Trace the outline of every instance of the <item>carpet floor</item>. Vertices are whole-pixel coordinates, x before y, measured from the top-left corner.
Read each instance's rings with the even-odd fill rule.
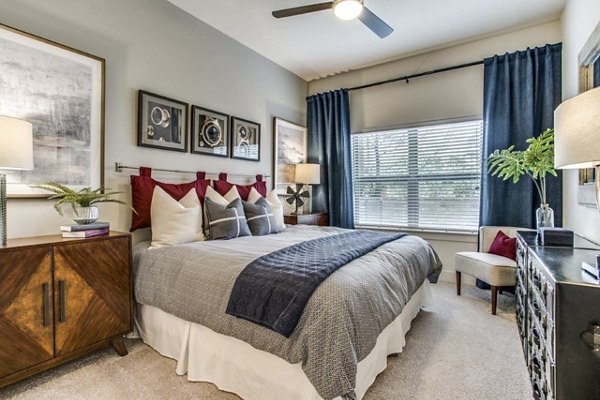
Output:
[[[433,284],[434,305],[422,311],[413,322],[412,327],[407,336],[407,345],[402,353],[388,358],[388,367],[378,377],[365,396],[365,400],[385,399],[444,400],[493,400],[497,399],[510,400],[532,399],[531,392],[514,316],[514,297],[510,295],[499,295],[497,317],[490,314],[489,292],[464,286],[462,297],[455,296],[454,285],[447,283]],[[175,374],[176,362],[162,356],[139,340],[127,340],[129,355],[121,358],[111,349],[100,351],[81,359],[42,373],[0,390],[0,398],[25,399],[180,399],[238,400],[237,396],[220,390],[210,383],[188,382],[185,377]]]

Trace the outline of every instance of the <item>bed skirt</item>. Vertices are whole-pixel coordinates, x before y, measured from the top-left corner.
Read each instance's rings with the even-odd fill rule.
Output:
[[[177,360],[176,372],[180,375],[186,375],[189,381],[213,382],[219,389],[234,393],[247,400],[322,400],[304,373],[300,364],[291,364],[279,357],[267,352],[256,349],[244,341],[215,332],[204,326],[183,320],[154,307],[138,304],[135,321],[137,331],[143,341],[164,356]],[[412,297],[398,317],[381,332],[375,346],[366,358],[358,363],[356,385],[355,391],[358,399],[362,398],[379,373],[386,368],[388,355],[402,352],[406,342],[405,337],[414,319],[422,307],[430,305],[432,296],[429,282],[425,281]]]

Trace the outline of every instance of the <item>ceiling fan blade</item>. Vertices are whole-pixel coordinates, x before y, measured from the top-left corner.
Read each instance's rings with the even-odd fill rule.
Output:
[[[329,1],[329,2],[315,4],[304,6],[295,7],[286,9],[277,10],[272,12],[273,17],[277,18],[281,18],[319,11],[330,9],[333,7],[333,2]]]
[[[390,35],[393,31],[395,30],[382,20],[367,8],[363,6],[363,11],[357,18],[366,26],[381,38],[384,38]]]

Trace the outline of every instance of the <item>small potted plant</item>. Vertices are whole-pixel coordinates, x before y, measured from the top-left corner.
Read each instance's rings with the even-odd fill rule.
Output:
[[[527,149],[523,151],[514,150],[514,144],[505,150],[495,150],[488,159],[488,164],[489,172],[493,176],[497,176],[505,180],[512,179],[513,183],[517,183],[522,175],[526,175],[531,178],[538,192],[541,202],[540,207],[536,211],[536,216],[537,228],[554,226],[554,213],[547,203],[546,182],[546,174],[557,176],[554,166],[554,129],[548,129],[540,135],[526,140],[529,145]]]
[[[58,213],[62,216],[63,212],[62,206],[69,203],[75,215],[73,219],[78,224],[87,224],[94,223],[99,217],[98,209],[96,204],[109,202],[121,204],[127,206],[134,212],[136,212],[128,202],[112,198],[115,194],[119,194],[122,192],[110,192],[110,188],[106,193],[102,187],[93,190],[89,187],[76,191],[64,185],[52,181],[37,185],[32,185],[31,187],[48,191],[54,193],[48,200],[57,200],[54,207]]]

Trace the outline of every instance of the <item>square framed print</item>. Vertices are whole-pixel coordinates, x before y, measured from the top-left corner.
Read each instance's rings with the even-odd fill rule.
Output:
[[[237,117],[231,117],[231,132],[232,158],[256,161],[260,161],[260,124]]]
[[[187,152],[188,137],[187,136],[187,122],[188,118],[187,114],[188,104],[177,100],[140,90],[138,97],[138,146],[148,147],[183,152]]]
[[[274,190],[279,194],[284,195],[287,187],[295,184],[295,165],[307,162],[307,128],[303,126],[276,117],[273,119],[274,141],[274,155],[273,159],[274,183]]]
[[[200,154],[224,157],[229,157],[229,145],[230,141],[229,132],[229,116],[225,114],[193,105],[191,109],[192,120],[191,127],[191,152],[195,154]]]
[[[25,32],[0,24],[0,114],[30,122],[33,127],[33,143],[34,169],[29,171],[6,171],[7,181],[7,197],[14,198],[49,197],[49,192],[31,188],[30,185],[53,181],[66,185],[76,190],[86,187],[99,187],[104,185],[104,90],[105,60],[101,58]]]

